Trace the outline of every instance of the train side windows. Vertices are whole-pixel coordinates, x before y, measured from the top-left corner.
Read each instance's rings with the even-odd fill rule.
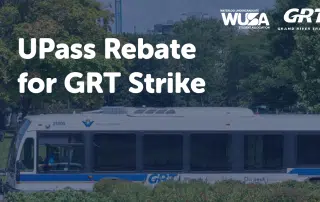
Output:
[[[279,170],[283,169],[283,161],[284,137],[281,135],[246,135],[244,141],[244,157],[245,163],[244,161],[245,170]]]
[[[94,171],[102,172],[105,171],[132,171],[136,170],[136,134],[96,134],[93,141],[94,145]]]
[[[21,152],[20,156],[21,166],[20,171],[23,172],[32,172],[34,169],[34,139],[32,138],[27,138],[24,143]]]
[[[302,166],[305,165],[305,166],[320,165],[320,155],[319,157],[320,149],[319,145],[320,139],[320,135],[298,135],[297,138],[297,164]]]
[[[151,135],[146,134],[143,138],[143,170],[156,170],[160,171],[165,170],[182,170],[183,166],[183,136],[181,135],[162,134],[158,135]]]
[[[231,170],[231,136],[227,134],[192,134],[190,142],[190,167],[191,171],[227,171]]]

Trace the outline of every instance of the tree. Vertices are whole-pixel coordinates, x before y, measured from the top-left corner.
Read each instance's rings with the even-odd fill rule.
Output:
[[[249,75],[249,77],[241,81],[241,87],[246,90],[247,96],[242,98],[246,101],[250,107],[254,107],[262,105],[265,105],[274,110],[288,110],[288,107],[293,106],[296,102],[298,98],[294,88],[295,78],[290,68],[288,61],[284,60],[280,61],[275,59],[273,62],[263,64],[257,73]]]
[[[206,82],[206,92],[203,94],[182,94],[178,100],[188,106],[223,106],[227,105],[226,95],[227,91],[227,61],[229,53],[229,41],[236,36],[236,32],[233,28],[225,27],[221,20],[213,19],[202,19],[190,18],[177,24],[174,29],[175,36],[181,44],[191,43],[194,44],[197,50],[195,59],[191,60],[184,59],[178,60],[170,59],[167,71],[178,71],[182,73],[184,77],[192,78],[199,77],[203,78]]]
[[[248,105],[254,100],[248,94],[248,86],[244,87],[241,87],[241,82],[257,72],[259,72],[262,65],[269,62],[270,53],[268,50],[270,45],[268,40],[266,39],[266,35],[264,31],[251,31],[248,33],[240,33],[234,37],[231,40],[228,48],[229,52],[227,60],[227,73],[226,75],[228,80],[227,89],[227,94],[226,94],[229,106]]]
[[[27,93],[23,96],[28,100],[32,99],[33,105],[41,106],[44,101],[61,100],[65,103],[68,98],[70,102],[84,108],[93,108],[99,106],[103,99],[103,95],[96,94],[90,95],[83,94],[79,95],[72,95],[64,89],[63,80],[66,75],[71,72],[78,71],[84,73],[91,71],[103,72],[106,71],[124,71],[122,61],[110,60],[104,59],[104,38],[112,36],[107,22],[112,21],[113,14],[106,10],[102,9],[100,4],[92,0],[72,0],[68,1],[58,0],[30,0],[32,1],[14,2],[9,2],[0,8],[0,18],[1,22],[0,29],[1,38],[3,41],[0,45],[0,51],[12,55],[1,61],[3,65],[0,64],[2,78],[7,78],[7,84],[1,84],[0,88],[9,89],[6,87],[10,86],[10,91],[3,91],[3,97],[12,104],[18,101],[18,87],[16,81],[20,73],[27,71],[31,76],[38,76],[42,78],[55,77],[59,80],[54,89],[54,93],[37,95]],[[91,60],[79,59],[81,60],[59,60],[55,58],[53,54],[48,54],[45,60],[41,60],[37,59],[38,55],[33,59],[29,60],[22,60],[17,56],[18,48],[18,38],[23,38],[28,39],[33,38],[44,38],[46,37],[54,39],[56,43],[65,43],[69,45],[75,43],[82,43],[80,44],[92,43],[96,44],[95,50],[96,54],[95,59]],[[106,23],[104,27],[97,26],[96,19],[102,17]],[[104,88],[108,87],[108,83],[106,80],[103,84]],[[24,11],[20,10],[22,3],[24,6]],[[26,47],[30,47],[27,41]]]
[[[320,112],[319,108],[320,104],[319,102],[320,96],[320,71],[319,67],[320,65],[320,61],[319,57],[320,53],[319,46],[320,48],[320,41],[319,43],[320,36],[319,31],[315,30],[309,30],[311,31],[301,32],[297,31],[294,36],[296,43],[296,48],[293,53],[291,60],[292,68],[298,80],[298,82],[295,87],[296,91],[299,95],[299,102],[303,107],[309,111],[315,111]],[[320,6],[320,0],[312,0],[308,6],[308,7],[312,8],[316,8]],[[311,24],[304,23],[304,24],[300,26],[317,26],[315,23]]]
[[[310,0],[277,0],[275,4],[274,8],[268,11],[268,17],[270,22],[271,28],[268,32],[267,35],[268,40],[270,40],[270,51],[273,57],[280,57],[284,59],[288,59],[291,55],[294,49],[295,49],[295,45],[294,32],[289,30],[287,31],[279,31],[277,27],[286,27],[289,25],[284,21],[283,17],[286,11],[292,8],[307,8],[308,4],[309,4]]]

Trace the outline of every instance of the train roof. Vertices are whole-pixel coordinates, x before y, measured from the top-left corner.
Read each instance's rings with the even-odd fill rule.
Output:
[[[204,107],[199,107],[163,108],[147,108],[113,107],[106,107],[98,110],[76,114],[55,114],[28,116],[25,118],[30,120],[31,124],[28,130],[63,131],[155,131],[320,131],[320,115],[303,115],[299,114],[281,115],[256,115],[249,109],[244,108]]]

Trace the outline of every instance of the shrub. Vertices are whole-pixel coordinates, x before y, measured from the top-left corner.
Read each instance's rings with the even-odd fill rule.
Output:
[[[320,194],[319,190],[314,190],[316,191],[310,191],[307,196],[308,196],[308,201],[311,202],[319,202],[320,200]]]
[[[103,179],[96,183],[95,182],[94,189],[93,187],[94,192],[102,193],[103,194],[108,195],[112,193],[116,184],[129,183],[131,183],[130,182],[122,180]]]
[[[320,187],[319,185],[306,181],[302,182],[292,180],[288,180],[290,181],[287,181],[279,183],[272,184],[269,186],[274,186],[287,187],[294,188],[311,189],[319,189]]]
[[[180,182],[176,181],[168,181],[160,183],[156,186],[152,192],[152,201],[163,201],[184,202],[188,201],[197,202],[208,201],[208,197],[209,193],[212,189],[212,186],[202,181],[191,181],[187,183]]]
[[[253,201],[258,202],[264,202],[268,201],[277,202],[316,202],[320,201],[320,185],[307,182],[299,182],[289,181],[281,183],[266,185],[261,184],[257,185],[244,184],[236,181],[223,181],[212,185],[202,181],[195,180],[185,183],[174,181],[167,181],[159,184],[153,189],[139,183],[135,183],[124,181],[103,179],[94,186],[94,192],[77,191],[69,189],[62,190],[54,192],[42,192],[27,194],[17,192],[9,194],[7,197],[8,202],[40,202],[44,201],[63,202],[121,202],[210,202],[236,202],[240,201],[249,202]]]
[[[118,183],[113,186],[113,190],[111,194],[109,195],[109,199],[113,201],[123,202],[128,201],[128,202],[135,201],[148,201],[146,200],[150,199],[151,193],[151,188],[139,183]]]
[[[94,192],[77,191],[69,189],[64,189],[66,190],[61,190],[54,192],[44,192],[28,193],[30,194],[20,192],[16,192],[10,193],[6,196],[6,200],[9,202],[42,202],[46,201],[55,202],[112,202],[107,198],[102,196],[101,194]]]
[[[224,181],[218,182],[213,185],[213,193],[212,199],[216,201],[231,201],[234,199],[244,198],[243,197],[243,195],[246,195],[246,191],[247,193],[250,189],[250,187],[244,184],[239,181],[227,180],[229,181]]]
[[[307,201],[308,196],[307,195],[307,194],[303,189],[287,187],[277,187],[279,188],[264,189],[266,190],[260,189],[260,195],[258,195],[259,202],[260,201],[265,201],[284,202],[288,202],[295,201],[300,202]]]

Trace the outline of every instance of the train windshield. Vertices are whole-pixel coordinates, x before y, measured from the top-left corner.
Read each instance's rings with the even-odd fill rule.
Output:
[[[22,123],[20,128],[19,128],[18,132],[15,137],[14,135],[11,141],[10,150],[8,156],[8,171],[14,171],[16,159],[18,149],[21,143],[21,141],[24,135],[31,123],[30,120],[25,119]]]
[[[82,134],[73,134],[69,133],[52,133],[38,136],[38,171],[47,173],[52,172],[64,172],[62,171],[71,172],[78,172],[84,170],[84,158],[85,154],[84,149],[84,143],[83,139]]]

